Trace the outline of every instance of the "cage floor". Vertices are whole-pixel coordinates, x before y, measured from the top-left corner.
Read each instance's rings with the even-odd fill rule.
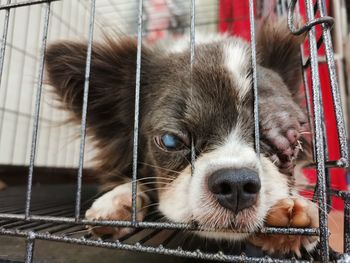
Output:
[[[103,260],[102,262],[170,262],[201,262],[197,260],[169,256],[149,254],[112,249],[93,247],[41,240],[36,240],[35,245],[34,262],[97,262]],[[154,246],[162,245],[168,248],[175,248],[180,247],[192,250],[197,249],[209,252],[216,252],[220,250],[230,254],[237,254],[244,250],[247,255],[256,256],[263,256],[261,252],[249,246],[242,244],[215,243],[197,238],[192,234],[185,233],[181,231],[152,229],[137,229],[135,232],[120,239],[121,243],[134,244],[138,242],[143,245]],[[75,187],[72,185],[33,185],[32,206],[32,215],[38,215],[72,217],[74,216],[74,197]],[[0,227],[6,229],[40,232],[72,237],[82,237],[88,234],[86,227],[77,225],[35,222],[28,222],[16,220],[0,220]],[[20,214],[24,213],[24,208],[26,188],[22,187],[10,187],[0,192],[0,213],[16,213]],[[16,237],[0,236],[0,260],[7,260],[23,262],[25,251],[25,239]],[[82,214],[91,204],[97,193],[96,187],[91,185],[83,187],[82,195]]]

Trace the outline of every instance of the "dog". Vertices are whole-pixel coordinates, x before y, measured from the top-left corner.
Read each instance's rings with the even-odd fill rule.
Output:
[[[257,35],[257,79],[259,94],[260,157],[256,153],[254,147],[254,125],[251,56],[250,44],[238,37],[226,36],[197,37],[196,42],[195,60],[191,71],[190,62],[190,47],[188,41],[178,41],[165,49],[158,46],[142,46],[140,102],[137,208],[136,219],[143,220],[150,206],[157,205],[160,212],[171,222],[196,223],[202,230],[198,234],[212,239],[247,240],[271,254],[286,254],[291,252],[299,256],[302,249],[313,250],[318,241],[318,237],[248,234],[264,226],[295,227],[318,227],[318,210],[313,203],[297,195],[294,172],[296,163],[306,157],[307,150],[300,151],[300,142],[307,143],[302,135],[309,129],[306,115],[297,100],[301,80],[300,47],[303,39],[290,34],[285,19],[278,22],[265,21]],[[92,139],[97,152],[95,169],[100,174],[106,192],[94,202],[85,215],[88,220],[131,220],[131,185],[137,44],[135,38],[125,37],[120,39],[109,38],[93,44],[87,120],[87,133]],[[49,83],[66,109],[71,113],[73,119],[79,123],[82,113],[87,47],[86,42],[60,41],[49,46],[46,55],[46,72]],[[128,233],[131,229],[100,226],[90,230],[97,235],[111,234],[116,238]],[[191,167],[191,145],[193,141],[195,152],[195,161]]]

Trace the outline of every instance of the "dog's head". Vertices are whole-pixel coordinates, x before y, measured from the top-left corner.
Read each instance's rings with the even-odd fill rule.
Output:
[[[189,44],[184,42],[166,50],[142,47],[140,113],[140,176],[158,177],[155,188],[158,192],[160,211],[171,220],[178,222],[196,222],[203,227],[220,228],[220,234],[215,233],[216,237],[240,238],[245,235],[234,234],[231,229],[251,231],[261,226],[268,209],[279,200],[287,196],[290,191],[289,180],[264,153],[258,157],[254,149],[254,127],[252,85],[251,52],[249,44],[238,38],[221,36],[211,39],[197,39],[194,64],[191,69]],[[136,42],[132,38],[116,41],[110,40],[93,46],[87,123],[90,134],[95,137],[100,152],[99,156],[101,171],[112,175],[130,172],[134,111],[136,64]],[[273,93],[276,88],[284,91],[291,100],[300,82],[298,54],[299,45],[288,32],[285,25],[274,27],[265,25],[257,39],[259,89]],[[61,42],[50,46],[47,53],[47,67],[48,77],[56,92],[78,119],[81,115],[82,99],[85,78],[86,44],[70,42]],[[195,149],[195,161],[191,167],[191,143]],[[211,232],[202,232],[211,237]]]

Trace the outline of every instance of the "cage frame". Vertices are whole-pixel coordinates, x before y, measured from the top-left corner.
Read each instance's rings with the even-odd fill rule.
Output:
[[[305,0],[307,15],[306,24],[299,28],[295,28],[293,20],[295,8],[298,0],[291,0],[288,10],[288,23],[291,33],[297,35],[307,32],[309,41],[309,57],[303,60],[304,85],[307,85],[305,74],[306,69],[310,67],[311,73],[314,131],[315,135],[314,146],[315,166],[317,170],[317,194],[319,205],[320,224],[318,228],[283,228],[267,227],[263,228],[258,232],[268,234],[311,235],[319,235],[320,239],[321,262],[329,262],[329,254],[327,216],[327,202],[330,198],[329,193],[341,198],[344,202],[344,256],[350,253],[350,191],[331,191],[327,177],[328,169],[335,167],[345,168],[349,166],[349,160],[345,127],[335,66],[333,50],[330,32],[333,22],[333,18],[327,15],[324,0],[317,0],[314,6],[312,0]],[[143,0],[138,0],[137,35],[137,50],[135,96],[135,102],[132,179],[132,219],[128,221],[92,221],[81,218],[81,197],[84,159],[86,132],[87,107],[88,103],[90,69],[96,10],[96,0],[90,0],[90,14],[85,73],[82,115],[81,120],[79,162],[76,184],[75,212],[74,217],[41,216],[31,215],[32,185],[35,165],[42,89],[47,38],[51,11],[51,3],[59,0],[25,0],[14,3],[9,0],[4,4],[0,5],[0,11],[5,11],[5,17],[0,49],[0,83],[3,70],[10,14],[12,9],[34,5],[44,5],[45,11],[41,43],[40,60],[35,108],[26,197],[25,210],[23,214],[0,213],[0,219],[7,219],[22,220],[27,222],[58,223],[68,223],[78,225],[107,226],[157,229],[198,230],[198,226],[181,223],[136,221],[138,141],[140,89],[141,71],[141,55],[143,20]],[[306,260],[289,259],[261,258],[248,257],[244,255],[226,255],[221,252],[215,253],[209,253],[198,250],[194,251],[188,251],[181,248],[175,249],[167,249],[161,244],[156,247],[143,245],[139,243],[131,244],[126,244],[118,240],[114,242],[81,238],[76,238],[46,233],[8,229],[0,227],[0,235],[22,237],[27,239],[25,263],[33,262],[35,243],[37,239],[71,243],[92,246],[161,254],[221,261],[228,262],[310,262]],[[336,119],[341,159],[333,161],[328,161],[323,115],[321,103],[321,94],[317,52],[322,43],[325,47],[327,68],[330,79],[333,103]],[[259,103],[257,76],[257,62],[255,44],[254,8],[254,0],[248,0],[249,6],[253,87],[254,97],[254,107],[255,149],[258,156],[260,151],[259,142]],[[191,0],[190,11],[190,60],[191,70],[195,60],[195,0]],[[315,25],[322,25],[322,38],[316,40]],[[191,160],[193,165],[195,159],[194,150],[194,144],[192,139],[192,149]],[[320,17],[315,18],[316,11],[319,10]]]

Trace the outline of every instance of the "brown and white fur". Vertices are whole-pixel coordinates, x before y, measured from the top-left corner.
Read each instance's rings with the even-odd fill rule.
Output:
[[[218,231],[199,231],[200,235],[217,239],[241,240],[246,238],[270,253],[286,253],[293,252],[299,255],[302,247],[312,251],[318,238],[297,236],[292,237],[241,234],[236,232],[255,231],[264,225],[287,226],[317,226],[317,211],[312,203],[296,196],[293,172],[303,131],[307,131],[307,118],[296,101],[301,78],[299,48],[302,39],[294,37],[289,33],[285,21],[273,24],[267,21],[260,30],[257,38],[259,105],[260,114],[261,154],[257,156],[254,149],[254,135],[251,56],[250,45],[237,37],[220,36],[197,39],[195,61],[190,75],[190,51],[188,42],[183,41],[165,49],[143,45],[142,50],[138,179],[138,221],[143,219],[151,203],[158,203],[159,210],[171,221],[187,223],[195,222],[203,228],[210,228]],[[103,182],[110,190],[96,200],[86,214],[88,220],[129,220],[131,216],[131,190],[132,152],[137,44],[134,38],[108,39],[93,45],[87,123],[88,133],[92,138],[98,152],[96,169],[101,176]],[[64,41],[53,44],[48,48],[46,56],[46,69],[50,83],[67,110],[71,111],[73,118],[79,122],[81,115],[87,47],[86,43]],[[257,174],[261,184],[261,188],[253,205],[236,213],[220,205],[215,196],[208,188],[208,178],[214,173],[224,169],[247,169]],[[172,134],[182,142],[183,147],[175,151],[167,151],[159,141],[164,134]],[[116,238],[130,230],[121,228],[102,227],[93,229],[95,234],[112,234]],[[190,155],[191,140],[194,141],[196,152],[193,175],[191,174]]]

